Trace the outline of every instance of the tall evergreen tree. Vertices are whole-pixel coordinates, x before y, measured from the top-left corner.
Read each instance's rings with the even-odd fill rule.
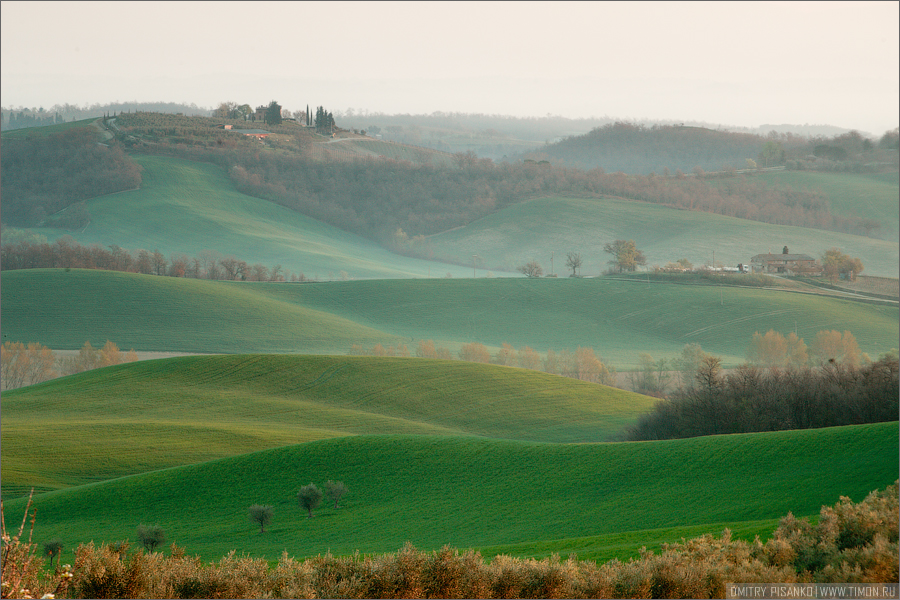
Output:
[[[281,112],[282,108],[274,99],[269,104],[265,114],[265,122],[268,124],[281,124],[282,120]]]

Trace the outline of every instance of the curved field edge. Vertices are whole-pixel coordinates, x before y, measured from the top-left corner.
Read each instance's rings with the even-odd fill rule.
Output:
[[[655,359],[676,357],[687,343],[699,343],[706,352],[722,357],[726,367],[743,363],[754,333],[773,329],[782,333],[795,332],[809,344],[820,330],[852,331],[861,349],[874,358],[896,346],[899,308],[782,291],[709,285],[685,286],[599,279],[542,278],[387,280],[294,284],[218,282],[98,271],[33,270],[3,273],[3,339],[40,343],[56,349],[79,349],[87,339],[97,348],[110,339],[124,349],[183,352],[294,352],[312,354],[346,354],[354,343],[369,348],[378,343],[388,346],[404,343],[414,355],[418,340],[432,339],[454,351],[467,342],[480,342],[495,351],[505,342],[518,349],[528,345],[540,353],[590,347],[607,363],[622,371],[637,366],[640,352],[650,353]]]
[[[338,555],[395,551],[408,541],[424,551],[448,545],[459,548],[538,543],[650,529],[776,519],[788,513],[811,515],[845,495],[858,502],[871,490],[885,487],[898,479],[898,432],[894,423],[813,430],[719,436],[660,442],[604,444],[545,444],[457,437],[387,436],[354,436],[308,443],[118,479],[37,496],[36,540],[58,537],[71,547],[83,541],[116,541],[132,537],[139,523],[159,523],[168,539],[213,560],[232,550],[274,559],[284,550],[299,557],[331,552]],[[297,489],[311,482],[321,485],[328,479],[344,482],[349,490],[337,511],[325,502],[310,520],[296,502]],[[247,507],[253,504],[273,505],[274,517],[264,534],[247,518]],[[24,506],[21,499],[7,503],[13,515]]]
[[[563,558],[576,557],[580,560],[589,560],[602,563],[615,559],[623,561],[640,558],[642,548],[659,553],[663,545],[696,538],[709,534],[720,536],[727,528],[733,538],[752,542],[757,536],[764,542],[771,537],[781,519],[757,520],[726,522],[626,531],[593,536],[496,545],[476,548],[483,557],[489,558],[501,555],[526,558],[544,559],[556,555]],[[808,520],[815,522],[817,515],[809,515]]]
[[[139,189],[98,197],[85,201],[92,222],[82,230],[69,232],[59,229],[33,229],[52,242],[67,234],[83,245],[98,244],[105,247],[113,244],[130,251],[159,249],[164,255],[183,254],[193,258],[205,252],[218,253],[220,257],[233,256],[250,264],[260,263],[269,268],[280,265],[284,272],[301,273],[311,279],[424,277],[431,273],[440,277],[449,272],[458,277],[468,273],[467,268],[398,255],[371,241],[265,200],[240,193],[224,170],[212,164],[161,156],[131,155],[131,159],[142,168],[142,182]]]
[[[534,371],[464,362],[418,359],[292,355],[221,355],[184,357],[138,362],[97,370],[3,393],[3,491],[21,493],[29,488],[52,489],[303,442],[348,435],[379,434],[462,435],[547,442],[595,442],[613,439],[652,407],[655,399],[630,392]]]
[[[897,481],[898,436],[895,423],[814,430],[720,436],[658,442],[603,444],[548,444],[442,436],[357,436],[318,441],[118,479],[40,495],[34,501],[40,518],[35,533],[38,540],[58,537],[71,547],[82,541],[115,541],[132,537],[139,523],[160,523],[169,539],[212,560],[232,550],[275,559],[284,549],[293,555],[376,553],[396,550],[408,541],[424,551],[447,545],[461,548],[527,544],[652,529],[776,519],[788,513],[810,515],[844,495],[858,502],[870,491]],[[297,504],[296,491],[311,481],[320,485],[329,479],[343,481],[349,490],[337,511],[325,502],[311,520]],[[247,506],[266,503],[274,507],[274,518],[264,534],[247,517]],[[8,510],[21,510],[22,499],[10,502]]]

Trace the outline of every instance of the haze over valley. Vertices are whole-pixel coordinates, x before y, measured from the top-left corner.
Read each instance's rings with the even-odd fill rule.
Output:
[[[724,597],[732,582],[897,583],[900,212],[897,3],[282,3],[180,4],[3,2],[0,104],[2,475],[5,597],[414,597]]]

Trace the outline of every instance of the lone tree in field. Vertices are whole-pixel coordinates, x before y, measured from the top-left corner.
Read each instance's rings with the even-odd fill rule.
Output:
[[[646,258],[641,250],[637,250],[634,240],[618,240],[604,245],[604,251],[613,255],[613,259],[607,262],[620,272],[624,271],[635,271],[638,265],[646,265]]]
[[[49,557],[51,569],[53,565],[53,559],[56,558],[58,566],[59,562],[59,557],[64,544],[57,538],[55,538],[43,544],[43,554]]]
[[[530,278],[541,277],[543,273],[542,267],[534,259],[525,265],[520,267],[518,270]]]
[[[572,269],[572,277],[576,277],[576,270],[581,268],[583,260],[580,253],[573,252],[569,252],[567,255],[566,264],[567,268]]]
[[[147,526],[142,524],[138,526],[136,536],[148,552],[153,552],[155,548],[166,541],[164,530],[159,525]]]
[[[273,511],[272,506],[266,505],[253,505],[248,508],[250,520],[260,525],[261,529],[261,534],[265,532],[264,527],[271,522]]]
[[[324,490],[325,494],[334,504],[335,509],[339,509],[338,503],[341,498],[347,491],[346,486],[341,482],[337,482],[329,480],[324,485]]]
[[[822,266],[825,274],[833,284],[840,275],[848,280],[854,281],[857,275],[864,270],[862,263],[858,258],[853,258],[843,253],[837,248],[833,247],[825,252],[822,259]]]
[[[302,507],[308,511],[308,518],[313,518],[313,510],[319,506],[323,498],[323,493],[318,487],[311,483],[300,489],[297,496],[301,507]]]

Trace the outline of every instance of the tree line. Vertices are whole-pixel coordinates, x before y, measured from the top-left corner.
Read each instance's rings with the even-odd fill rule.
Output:
[[[35,342],[27,343],[6,341],[0,347],[0,376],[3,391],[40,383],[59,377],[113,365],[137,361],[138,357],[134,350],[123,353],[114,342],[107,341],[104,346],[98,349],[93,348],[89,341],[73,357],[59,357],[49,348]]]
[[[195,139],[192,144],[157,143],[139,148],[144,151],[215,163],[226,169],[239,191],[267,199],[317,219],[389,245],[399,227],[410,240],[466,224],[509,205],[531,197],[564,194],[586,197],[608,195],[771,223],[793,225],[852,233],[871,232],[875,226],[862,219],[832,215],[828,200],[821,192],[795,189],[789,186],[770,186],[753,181],[751,177],[736,176],[711,182],[704,177],[688,177],[679,172],[659,175],[628,175],[596,169],[587,170],[529,162],[496,164],[471,153],[455,155],[453,166],[418,165],[406,162],[372,158],[341,162],[315,159],[308,140],[297,132],[292,152],[266,152],[257,147],[229,146],[212,137]]]
[[[251,264],[231,256],[224,256],[214,251],[202,251],[198,256],[190,257],[181,253],[172,253],[168,257],[158,250],[148,251],[143,249],[130,251],[113,244],[105,248],[96,244],[84,247],[69,236],[64,236],[51,243],[40,241],[31,236],[20,237],[17,231],[6,229],[0,251],[0,262],[3,270],[11,270],[41,268],[78,268],[128,272],[150,275],[233,281],[299,282],[308,280],[304,274],[287,271],[280,265],[268,267],[259,263]],[[7,240],[7,230],[12,234]]]
[[[674,171],[701,173],[783,165],[793,169],[864,170],[874,168],[870,154],[873,150],[897,148],[897,130],[888,131],[877,141],[870,140],[854,130],[828,138],[820,135],[809,136],[771,131],[766,135],[680,125],[646,124],[618,121],[595,128],[583,135],[573,136],[546,145],[538,151],[526,153],[523,157],[584,169],[601,168],[609,172],[618,171],[633,174],[664,173]]]
[[[195,103],[187,104],[167,102],[115,102],[102,104],[98,103],[80,105],[68,103],[55,104],[46,110],[43,106],[37,107],[14,106],[0,108],[0,123],[4,131],[22,128],[42,126],[100,117],[111,114],[123,113],[127,111],[150,111],[164,113],[208,116],[209,109],[198,107]]]
[[[774,330],[770,330],[764,334],[755,332],[747,349],[747,361],[744,366],[765,370],[803,369],[809,367],[822,367],[828,364],[836,364],[851,368],[856,368],[873,363],[872,359],[860,349],[854,335],[848,331],[824,330],[817,332],[809,346],[793,332],[786,336]],[[642,394],[665,398],[672,393],[677,396],[696,387],[700,372],[709,361],[722,361],[716,357],[703,351],[699,344],[691,343],[684,346],[680,355],[670,360],[662,359],[656,360],[646,352],[638,354],[639,368],[628,374],[627,378],[633,390]],[[893,350],[878,359],[896,355],[897,351]]]
[[[578,347],[575,351],[565,350],[556,352],[550,348],[544,357],[527,345],[517,350],[509,344],[505,343],[492,355],[486,346],[477,342],[464,344],[456,354],[445,347],[435,345],[434,340],[420,340],[415,351],[415,357],[448,360],[458,359],[463,361],[507,366],[540,371],[614,387],[616,371],[611,365],[604,364],[591,347]],[[353,345],[347,354],[361,356],[411,357],[411,353],[405,343],[394,346],[384,346],[380,343],[368,349],[358,344]]]
[[[460,551],[449,546],[431,552],[418,550],[408,543],[396,553],[336,557],[329,553],[300,561],[284,553],[273,567],[266,559],[232,554],[207,564],[173,543],[168,557],[161,552],[129,552],[128,543],[79,545],[75,552],[75,568],[65,565],[48,574],[31,541],[4,529],[6,543],[4,575],[13,597],[46,596],[81,598],[198,598],[721,598],[727,596],[729,581],[756,584],[798,584],[784,588],[791,594],[807,589],[812,583],[896,583],[898,575],[898,486],[897,482],[855,503],[843,496],[834,506],[823,506],[816,524],[789,514],[781,519],[767,542],[736,540],[727,528],[718,537],[711,534],[662,546],[658,553],[642,550],[639,557],[624,562],[616,559],[603,563],[576,558],[517,559],[503,554],[488,562],[475,550]]]
[[[100,144],[96,142],[97,131],[91,127],[71,129],[54,135],[5,139],[0,147],[0,186],[3,198],[3,223],[31,227],[42,226],[75,229],[87,224],[88,218],[83,206],[73,211],[71,207],[87,199],[116,192],[137,188],[141,182],[141,167],[127,157],[120,145],[114,143],[109,145]]]
[[[453,166],[418,165],[388,159],[325,161],[316,159],[307,131],[294,125],[272,125],[275,136],[267,143],[285,151],[269,152],[258,143],[213,127],[223,120],[151,113],[128,113],[117,118],[125,140],[136,150],[220,164],[239,190],[382,243],[391,248],[427,257],[428,249],[423,237],[465,224],[527,198],[560,194],[586,197],[608,195],[765,222],[856,233],[870,233],[879,226],[864,219],[832,216],[827,198],[819,192],[767,185],[739,176],[712,182],[683,174],[632,175],[605,172],[603,169],[582,170],[538,163],[494,164],[471,153],[456,155]],[[2,146],[2,190],[7,206],[4,208],[4,223],[75,228],[90,219],[83,205],[60,213],[82,200],[140,185],[140,167],[130,161],[117,143],[108,147],[96,144],[89,128],[69,131],[39,139],[5,141]],[[397,230],[401,230],[406,241],[394,248]]]
[[[765,369],[752,365],[743,365],[727,374],[723,374],[720,360],[712,357],[705,359],[696,375],[695,385],[681,389],[668,399],[658,402],[651,413],[643,416],[627,432],[627,440],[653,440],[723,434],[817,428],[898,420],[898,361],[896,357],[887,356],[875,362],[855,367],[830,362],[821,367]]]

